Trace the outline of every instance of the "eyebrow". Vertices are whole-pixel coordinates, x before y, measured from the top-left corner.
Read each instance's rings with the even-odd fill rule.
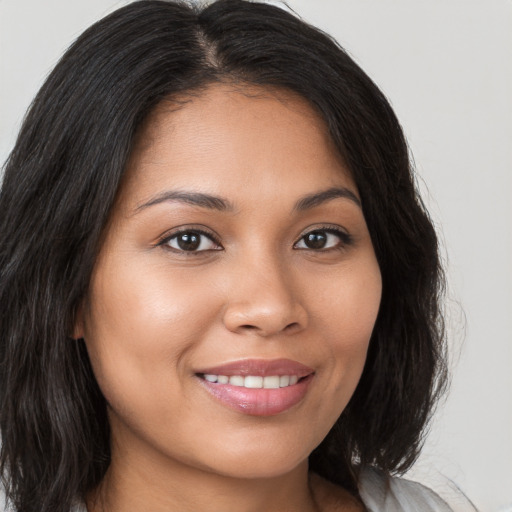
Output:
[[[354,192],[347,188],[343,187],[334,187],[326,190],[310,194],[303,197],[297,201],[293,209],[297,211],[302,211],[310,209],[320,205],[325,202],[337,198],[343,198],[348,199],[355,203],[360,208],[362,208],[361,202]]]
[[[178,190],[174,191],[166,191],[152,198],[148,201],[136,207],[136,213],[151,206],[170,201],[177,201],[212,210],[223,211],[234,211],[235,209],[232,203],[228,200],[222,197],[198,192],[183,191]],[[294,211],[304,211],[318,206],[333,199],[340,198],[349,199],[361,208],[361,203],[357,196],[350,190],[344,187],[336,187],[304,196],[297,201],[294,206]]]
[[[178,191],[166,191],[154,197],[147,202],[140,205],[136,208],[136,212],[154,205],[170,201],[174,201],[183,202],[191,205],[213,210],[224,211],[233,211],[234,207],[228,200],[221,197],[198,192]]]

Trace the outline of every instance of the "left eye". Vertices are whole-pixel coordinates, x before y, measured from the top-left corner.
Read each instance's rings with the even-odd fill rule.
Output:
[[[172,236],[163,242],[171,248],[178,251],[192,252],[196,252],[219,249],[219,245],[209,236],[203,233],[196,231],[183,231]]]
[[[344,233],[332,230],[333,231],[323,230],[314,230],[305,235],[295,244],[295,248],[303,249],[322,250],[334,248],[344,245],[347,241],[345,240],[348,236]]]

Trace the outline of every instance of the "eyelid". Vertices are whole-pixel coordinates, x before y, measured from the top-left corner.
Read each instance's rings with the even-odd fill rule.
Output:
[[[224,249],[220,241],[220,237],[207,227],[199,225],[182,225],[174,228],[160,236],[157,241],[156,246],[165,246],[172,251],[189,255],[196,255],[214,250],[220,250]],[[188,232],[197,233],[210,239],[218,248],[199,251],[186,251],[173,248],[167,245],[170,240],[183,233]],[[296,241],[293,243],[294,249],[298,243],[303,240],[307,234],[317,231],[321,231],[336,235],[340,240],[340,244],[342,248],[349,245],[353,244],[354,240],[352,235],[344,228],[338,225],[330,224],[323,224],[310,226],[304,230]],[[334,248],[320,249],[301,248],[301,250],[310,250],[318,252],[325,251],[332,249],[338,249],[341,247],[332,247]]]
[[[333,234],[339,237],[341,246],[345,247],[353,244],[354,240],[353,236],[345,229],[339,225],[329,224],[324,224],[322,225],[318,225],[310,226],[304,230],[294,244],[294,248],[298,243],[304,239],[304,237],[310,233],[318,231]],[[325,251],[332,249],[338,249],[339,247],[334,248],[320,249],[314,249],[306,248],[301,250],[310,250],[318,252]]]
[[[220,237],[204,226],[192,225],[182,225],[174,228],[160,236],[157,241],[156,246],[167,246],[168,249],[177,253],[181,253],[189,255],[199,254],[213,250],[219,250],[223,249],[222,245],[220,242]],[[219,248],[200,251],[184,251],[173,248],[167,245],[170,240],[183,233],[189,233],[187,232],[197,233],[210,239]]]

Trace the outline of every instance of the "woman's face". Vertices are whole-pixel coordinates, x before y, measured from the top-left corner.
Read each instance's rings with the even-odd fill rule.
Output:
[[[381,296],[381,276],[353,180],[331,143],[322,120],[305,102],[291,93],[215,84],[199,95],[190,97],[179,103],[163,102],[148,121],[135,146],[124,183],[102,246],[75,334],[85,338],[95,375],[109,405],[114,459],[117,452],[142,464],[155,463],[240,477],[265,477],[283,474],[300,465],[327,434],[353,394],[362,371]]]

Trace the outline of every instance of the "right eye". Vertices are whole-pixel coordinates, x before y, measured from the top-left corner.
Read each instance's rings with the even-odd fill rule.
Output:
[[[167,237],[159,245],[167,246],[175,251],[193,253],[197,253],[212,250],[217,250],[221,249],[220,245],[216,242],[210,234],[197,230],[184,230]]]

